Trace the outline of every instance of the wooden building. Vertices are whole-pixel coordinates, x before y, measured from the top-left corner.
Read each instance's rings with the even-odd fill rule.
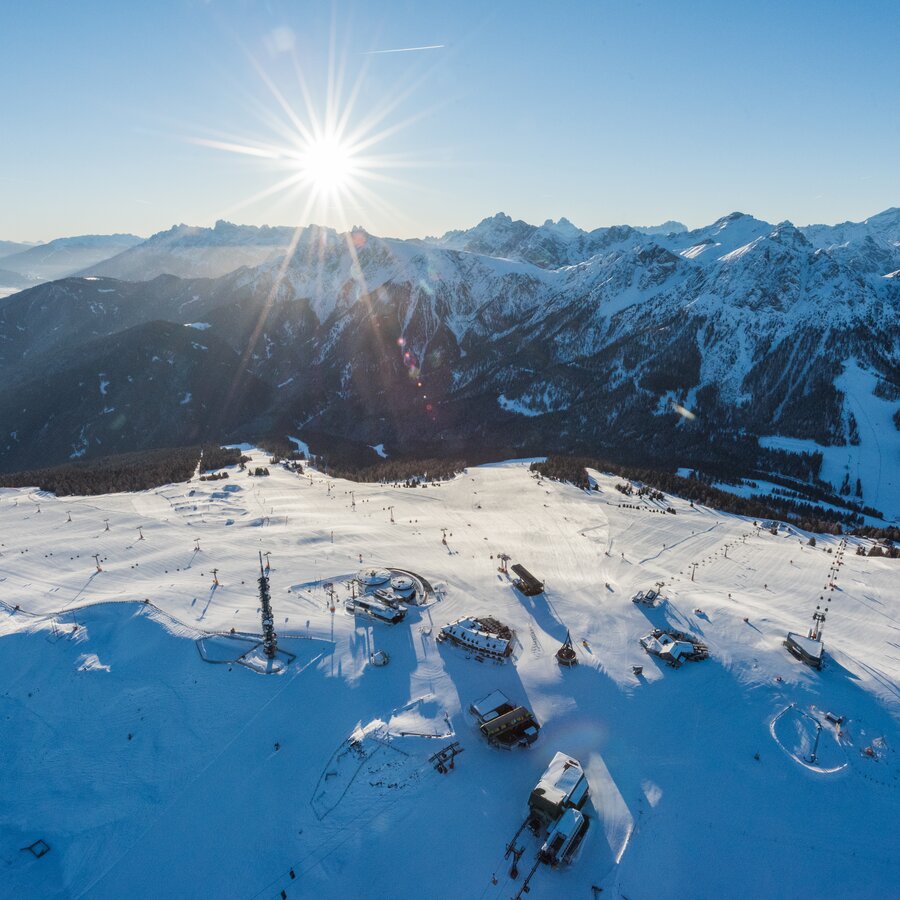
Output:
[[[512,704],[501,691],[496,690],[469,706],[478,723],[480,731],[491,745],[506,749],[511,749],[516,746],[527,746],[533,743],[538,737],[540,726],[530,711],[524,707]]]
[[[544,584],[529,572],[525,567],[520,564],[516,564],[511,567],[512,571],[517,577],[514,583],[515,587],[527,596],[535,596],[544,592]]]

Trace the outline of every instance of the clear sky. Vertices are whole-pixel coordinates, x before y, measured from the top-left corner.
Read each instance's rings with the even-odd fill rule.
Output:
[[[207,225],[219,218],[253,224],[359,224],[380,235],[420,236],[468,226],[500,210],[532,222],[564,216],[585,229],[617,223],[654,224],[673,217],[695,227],[737,209],[771,221],[832,222],[862,218],[900,202],[900,4],[897,0],[730,2],[631,0],[556,3],[501,0],[470,2],[303,2],[299,0],[124,0],[64,2],[0,0],[0,239],[45,240],[65,234],[127,232],[146,235],[180,222]],[[324,126],[325,142],[300,138],[310,125],[298,71],[323,122],[330,66],[344,78],[331,106],[344,132]],[[314,154],[314,177],[254,201],[255,197],[309,165]],[[322,165],[330,179],[328,152],[335,147],[345,170],[335,176],[339,189],[322,190]],[[204,140],[267,149],[268,156],[239,154],[210,146]],[[345,160],[347,150],[367,136],[374,141]],[[435,49],[370,53],[438,45]]]

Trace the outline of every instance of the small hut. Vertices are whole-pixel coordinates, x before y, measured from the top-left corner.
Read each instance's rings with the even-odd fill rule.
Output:
[[[577,665],[578,661],[576,652],[569,631],[567,631],[567,636],[565,641],[556,653],[557,662],[562,666],[569,667]]]
[[[513,584],[517,589],[527,596],[535,596],[544,592],[544,584],[527,570],[525,567],[519,564],[511,566],[511,570],[517,577]]]

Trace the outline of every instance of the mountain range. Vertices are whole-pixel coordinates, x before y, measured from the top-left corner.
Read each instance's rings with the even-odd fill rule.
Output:
[[[900,512],[898,476],[900,376],[900,210],[895,207],[862,222],[800,228],[735,212],[699,229],[610,227],[585,232],[564,219],[535,226],[498,214],[469,229],[423,240],[380,239],[359,228],[343,235],[327,228],[256,228],[219,222],[212,230],[179,226],[141,242],[126,235],[122,251],[81,266],[80,275],[30,288],[0,301],[0,373],[8,387],[0,401],[0,467],[6,470],[123,450],[266,433],[312,433],[385,448],[393,454],[601,452],[641,462],[801,480],[896,517]]]
[[[29,246],[22,245],[8,254],[0,245],[0,269],[13,273],[33,281],[47,281],[73,274],[83,268],[100,262],[126,249],[142,242],[142,238],[129,234],[87,235],[54,239],[46,243]],[[9,245],[13,242],[2,242]]]

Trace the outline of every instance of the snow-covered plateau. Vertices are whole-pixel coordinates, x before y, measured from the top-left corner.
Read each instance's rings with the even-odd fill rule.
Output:
[[[900,873],[895,824],[900,813],[900,664],[899,561],[855,554],[862,539],[810,535],[782,525],[776,535],[748,520],[667,496],[661,502],[622,497],[614,478],[592,470],[596,492],[540,479],[524,460],[470,468],[451,481],[414,488],[348,482],[271,466],[269,478],[231,470],[228,480],[176,484],[141,493],[59,498],[30,488],[0,490],[0,715],[3,755],[0,777],[0,895],[6,897],[513,898],[538,855],[541,841],[526,829],[515,840],[523,852],[516,880],[504,852],[527,815],[529,794],[558,750],[581,762],[590,785],[585,836],[567,865],[538,867],[529,885],[531,898],[895,897]],[[402,569],[431,584],[426,600],[393,626],[344,610],[356,572],[368,567]],[[483,740],[468,707],[495,689],[533,712],[542,730],[528,749],[497,750]],[[259,635],[258,552],[268,554],[274,622],[288,666],[269,676],[233,662]],[[514,652],[504,663],[435,640],[442,626],[466,616],[490,616],[516,631]],[[709,649],[709,658],[673,668],[644,652],[639,639],[666,627],[692,636]],[[789,655],[782,644],[788,631],[807,634],[816,605],[827,606],[824,667],[818,672]],[[503,553],[545,582],[545,593],[526,598],[500,570]],[[456,741],[463,751],[442,774],[429,759]],[[554,654],[570,633],[579,665],[562,669]],[[661,582],[663,601],[654,607],[631,602]],[[249,450],[252,466],[269,464],[266,455]]]

